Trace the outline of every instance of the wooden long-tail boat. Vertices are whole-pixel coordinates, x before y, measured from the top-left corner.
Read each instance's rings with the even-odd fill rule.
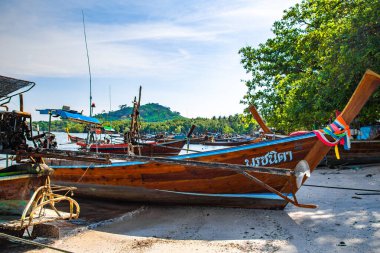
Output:
[[[380,140],[356,140],[351,142],[351,149],[347,150],[341,149],[339,153],[341,154],[338,160],[333,150],[330,150],[326,156],[326,157],[321,163],[321,165],[333,166],[340,165],[361,164],[380,163]]]
[[[70,218],[76,218],[79,214],[79,204],[69,197],[57,194],[57,191],[72,191],[74,188],[66,187],[51,187],[49,176],[54,171],[44,164],[41,164],[32,159],[33,163],[21,163],[8,166],[9,159],[8,155],[17,152],[24,150],[30,150],[27,140],[31,141],[36,148],[36,140],[42,136],[33,136],[31,114],[23,111],[23,93],[34,87],[36,83],[7,77],[0,76],[0,107],[4,108],[0,113],[0,154],[5,154],[7,157],[0,159],[6,163],[1,165],[0,170],[0,231],[22,236],[26,227],[57,219]],[[75,204],[76,214],[71,212],[67,215],[57,210],[53,204],[64,200],[69,201],[72,212]],[[7,105],[15,95],[19,95],[20,101],[20,107],[19,111],[10,111]],[[47,206],[52,207],[54,213],[48,220],[43,209]]]
[[[8,214],[17,214],[21,215],[27,203],[35,190],[39,187],[44,184],[49,174],[52,174],[53,170],[47,167],[39,166],[34,167],[29,165],[14,165],[4,169],[0,169],[0,210],[3,215]]]
[[[237,139],[229,138],[231,139],[226,139],[210,141],[206,141],[202,143],[203,145],[210,146],[237,146],[249,144],[258,142],[259,140],[252,138],[241,138]]]
[[[127,143],[94,143],[88,144],[80,141],[75,144],[79,145],[82,148],[90,151],[91,152],[95,152],[115,154],[133,154],[145,156],[156,156],[160,157],[167,156],[173,156],[178,155],[185,145],[187,140],[177,140],[161,142],[151,141],[137,141],[133,144]]]
[[[68,140],[72,143],[82,142],[86,142],[86,140],[87,139],[83,138],[69,134],[70,133],[66,133],[68,134]]]
[[[211,205],[254,208],[282,209],[289,203],[302,207],[307,207],[311,208],[316,206],[300,204],[296,197],[296,192],[309,175],[325,156],[331,148],[328,138],[319,132],[311,132],[305,134],[213,151],[171,157],[170,159],[129,157],[135,161],[119,162],[108,164],[85,164],[67,165],[63,163],[52,167],[55,171],[54,180],[62,184],[72,184],[78,188],[78,194],[95,197],[134,201],[153,202],[163,204],[167,203]],[[380,83],[380,75],[368,70],[363,77],[347,105],[335,122],[342,127],[337,130],[347,138],[349,134],[349,124],[359,112],[373,92],[377,89]]]
[[[183,148],[194,129],[196,127],[193,125],[188,134],[186,139],[174,140],[176,139],[170,140],[162,139],[155,141],[144,141],[136,138],[126,143],[95,143],[87,144],[84,142],[78,141],[80,142],[75,143],[81,147],[81,148],[91,152],[96,152],[112,154],[133,154],[141,156],[161,157],[172,156],[178,155]]]
[[[0,170],[0,231],[10,234],[16,235],[21,237],[24,231],[27,227],[60,219],[71,219],[78,218],[79,214],[79,206],[77,202],[65,194],[72,192],[75,188],[71,187],[51,186],[49,177],[54,171],[45,164],[34,163],[36,164],[25,163],[27,164],[16,164]],[[70,213],[63,212],[54,207],[57,202],[68,201],[70,208]],[[66,192],[63,196],[57,192]],[[45,209],[47,207],[50,209]]]
[[[9,226],[9,221],[19,219],[22,215],[31,197],[36,190],[44,184],[48,177],[53,171],[53,170],[44,167],[39,171],[30,167],[25,169],[25,165],[15,165],[17,166],[12,166],[5,169],[0,169],[0,230],[18,236],[23,236],[24,228]],[[12,227],[12,229],[8,228]]]
[[[356,137],[351,143],[351,150],[341,150],[339,155],[339,159],[337,159],[336,154],[331,149],[324,160],[321,164],[329,166],[344,165],[364,164],[375,163],[380,163],[380,140],[375,139],[380,135],[380,126],[373,126],[371,127],[364,127],[370,130],[365,137],[357,134],[354,136]],[[361,131],[356,130],[358,134]]]
[[[206,135],[202,137],[197,137],[189,139],[189,143],[192,144],[199,144],[207,146],[224,146],[226,147],[237,146],[254,143],[261,141],[262,140],[257,138],[251,137],[242,137],[222,138],[215,138],[211,136]]]

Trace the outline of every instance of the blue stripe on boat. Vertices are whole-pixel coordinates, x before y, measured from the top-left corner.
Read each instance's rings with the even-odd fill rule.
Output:
[[[149,163],[147,162],[131,161],[133,162],[122,162],[110,164],[106,164],[94,165],[95,164],[87,165],[65,165],[59,166],[57,165],[53,166],[49,166],[50,168],[55,169],[66,168],[73,169],[78,168],[82,169],[93,168],[109,168],[119,166],[128,166],[139,165]]]
[[[159,191],[171,193],[181,194],[185,195],[200,196],[211,197],[240,198],[246,198],[255,199],[253,198],[262,199],[263,199],[283,200],[283,198],[282,198],[276,194],[272,193],[256,193],[236,194],[210,194],[202,193],[182,192],[166,190],[159,190]],[[289,198],[293,196],[291,193],[287,194],[288,193],[281,193]]]
[[[244,145],[228,148],[215,150],[189,154],[175,156],[169,158],[174,159],[179,159],[177,160],[196,158],[206,156],[217,155],[229,153],[239,151],[248,150],[248,149],[264,147],[272,145],[284,143],[308,138],[315,137],[315,133],[311,132],[303,135],[294,136],[282,138],[274,140],[265,141],[251,144]]]
[[[285,143],[314,137],[317,136],[312,132],[302,135],[294,136],[273,140],[266,141],[234,147],[222,149],[189,154],[169,157],[168,159],[172,159],[179,160],[195,158],[208,156],[219,155],[239,151],[249,150],[249,149],[265,147],[267,146]],[[80,168],[84,169],[88,168],[109,168],[121,166],[128,166],[139,165],[149,163],[145,162],[129,161],[131,162],[117,162],[112,164],[104,165],[106,164],[96,165],[84,165],[62,166],[50,166],[54,169],[65,168]]]

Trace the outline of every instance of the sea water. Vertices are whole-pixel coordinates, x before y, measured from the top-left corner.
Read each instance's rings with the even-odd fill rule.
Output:
[[[61,150],[78,150],[78,145],[74,143],[71,143],[66,132],[52,132],[55,136],[58,145],[57,148]],[[185,150],[187,149],[187,145],[184,146],[184,150],[181,150],[180,155],[185,154],[193,153],[197,151],[201,151],[201,152],[220,149],[226,147],[222,146],[207,146],[199,144],[190,144],[189,147],[189,151]],[[87,138],[87,134],[85,133],[75,133],[70,135],[75,136],[83,138]],[[0,168],[4,168],[6,165],[6,161],[1,159],[0,164]],[[0,154],[0,159],[7,157],[4,155]],[[8,161],[8,162],[9,167],[12,163],[12,161]],[[33,144],[29,142],[28,144],[33,147]],[[33,135],[37,135],[37,133],[33,133]]]

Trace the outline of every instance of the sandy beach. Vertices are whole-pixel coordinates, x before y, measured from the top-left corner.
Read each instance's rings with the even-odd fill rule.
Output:
[[[301,203],[313,203],[318,205],[318,209],[303,209],[288,205],[286,209],[282,211],[206,207],[184,206],[163,206],[149,205],[137,206],[120,216],[108,221],[93,224],[77,231],[72,231],[70,235],[54,242],[52,246],[74,252],[219,252],[380,252],[380,196],[374,192],[354,190],[348,190],[303,186],[299,192],[298,198]],[[341,187],[379,190],[380,174],[380,165],[367,165],[365,166],[353,166],[337,169],[318,168],[306,183],[310,185],[336,186]],[[35,249],[27,252],[53,252],[46,249]]]

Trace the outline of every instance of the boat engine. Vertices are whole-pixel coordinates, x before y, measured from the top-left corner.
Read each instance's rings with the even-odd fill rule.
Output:
[[[13,111],[13,112],[4,111],[0,111],[0,153],[8,152],[11,151],[24,150],[28,149],[27,139],[32,140],[31,130],[31,117],[30,113]]]

